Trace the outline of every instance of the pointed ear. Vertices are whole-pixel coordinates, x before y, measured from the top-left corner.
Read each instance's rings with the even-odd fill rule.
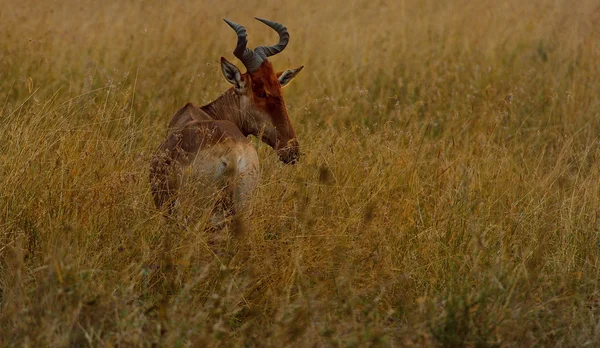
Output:
[[[299,68],[286,70],[282,72],[277,73],[277,76],[279,81],[282,88],[288,85],[296,76],[303,68],[305,66],[300,66]]]
[[[241,91],[245,89],[246,84],[242,77],[242,75],[237,67],[233,64],[228,61],[223,57],[221,57],[221,67],[223,74],[227,81],[236,87],[236,90]]]

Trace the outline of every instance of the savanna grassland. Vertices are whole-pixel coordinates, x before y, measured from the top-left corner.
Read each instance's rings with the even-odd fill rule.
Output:
[[[600,8],[598,1],[465,1],[299,0],[283,1],[61,1],[1,0],[0,7],[0,345],[4,346],[374,346],[531,346],[596,346],[600,345]],[[270,147],[253,139],[260,156],[262,175],[252,215],[220,243],[210,243],[212,236],[200,224],[172,226],[154,209],[148,181],[149,158],[165,136],[170,116],[187,102],[206,104],[230,87],[218,67],[221,55],[243,67],[233,56],[236,34],[221,20],[224,16],[247,27],[250,47],[277,43],[277,35],[252,17],[273,19],[287,25],[292,37],[286,51],[270,59],[278,70],[306,66],[285,91],[288,109],[300,141],[302,156],[298,165],[283,165]]]

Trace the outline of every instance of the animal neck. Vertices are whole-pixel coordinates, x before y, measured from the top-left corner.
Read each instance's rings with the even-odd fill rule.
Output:
[[[250,101],[244,96],[238,95],[232,87],[218,98],[212,102],[201,107],[202,110],[215,120],[226,120],[235,124],[245,136],[252,135],[257,137],[267,144],[275,149],[276,143],[276,130],[274,126],[267,122],[259,122],[251,114],[248,110],[248,104]]]

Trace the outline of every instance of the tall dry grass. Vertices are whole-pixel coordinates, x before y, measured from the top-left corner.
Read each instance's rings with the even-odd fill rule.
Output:
[[[600,43],[600,7],[596,1],[393,1],[373,0],[321,1],[57,1],[3,0],[0,9],[0,320],[1,346],[229,345],[270,346],[360,346],[381,345],[512,346],[549,345],[578,346],[600,344],[599,248],[600,244]],[[256,141],[263,173],[254,212],[239,234],[216,247],[203,229],[168,227],[153,207],[147,178],[149,158],[164,136],[171,114],[186,102],[208,103],[229,87],[217,66],[221,54],[232,60],[236,36],[220,18],[226,17],[247,26],[251,46],[276,42],[276,35],[252,16],[274,19],[287,25],[293,38],[285,52],[271,59],[278,69],[307,66],[286,92],[286,99],[304,154],[298,166],[283,166],[270,148]]]

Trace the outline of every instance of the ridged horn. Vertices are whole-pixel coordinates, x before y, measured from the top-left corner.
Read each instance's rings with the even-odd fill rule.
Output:
[[[279,53],[283,51],[287,45],[289,41],[290,36],[285,26],[279,23],[254,17],[259,21],[265,24],[275,30],[279,34],[280,40],[276,45],[272,46],[260,46],[254,49],[254,53],[255,52],[264,59],[268,57]]]
[[[252,50],[246,47],[247,43],[247,36],[246,29],[242,26],[228,20],[224,18],[224,20],[236,33],[238,38],[236,47],[233,53],[244,65],[247,68],[248,72],[253,72],[257,70],[261,65],[263,61],[263,57]]]

